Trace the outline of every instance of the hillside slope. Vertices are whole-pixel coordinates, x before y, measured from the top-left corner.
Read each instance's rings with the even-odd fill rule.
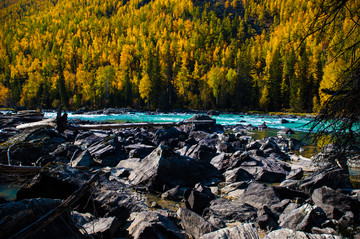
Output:
[[[308,26],[316,13],[316,1],[295,0],[259,1],[242,0],[212,1],[188,0],[132,0],[126,1],[50,0],[44,1],[28,0],[10,1],[3,4],[0,14],[2,23],[0,30],[0,104],[12,106],[21,105],[29,107],[56,107],[61,104],[69,108],[87,106],[95,108],[114,106],[165,108],[185,107],[198,108],[214,108],[238,110],[256,109],[269,110],[291,109],[297,111],[315,111],[320,105],[319,87],[327,87],[337,74],[336,70],[346,66],[346,56],[335,63],[336,67],[324,66],[331,54],[331,40],[347,37],[340,30],[336,36],[309,37],[300,46]],[[351,27],[351,22],[345,14],[342,28]]]

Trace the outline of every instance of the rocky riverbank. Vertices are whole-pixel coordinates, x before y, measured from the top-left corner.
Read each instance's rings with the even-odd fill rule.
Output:
[[[247,132],[253,130],[253,126],[222,126],[215,123],[202,123],[197,120],[208,120],[208,116],[195,116],[196,123],[166,128],[133,128],[114,130],[75,130],[67,129],[61,133],[51,128],[17,130],[14,126],[20,122],[2,121],[1,129],[0,162],[16,164],[41,166],[42,170],[18,190],[15,201],[0,200],[0,230],[5,238],[50,238],[224,238],[326,238],[355,237],[359,234],[360,212],[360,193],[352,188],[349,178],[342,169],[328,166],[305,177],[303,167],[293,166],[291,151],[301,148],[302,143],[291,138],[271,137],[255,141]],[[155,200],[148,200],[154,196],[179,203],[170,209]],[[321,157],[327,157],[323,151]]]

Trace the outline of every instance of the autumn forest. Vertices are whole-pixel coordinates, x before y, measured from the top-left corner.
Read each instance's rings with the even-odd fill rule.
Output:
[[[0,3],[0,105],[4,107],[24,106],[28,108],[56,108],[61,105],[68,109],[77,109],[84,106],[94,109],[106,107],[125,107],[157,109],[189,108],[196,109],[222,109],[238,111],[254,110],[271,111],[286,110],[300,112],[317,112],[326,98],[321,89],[332,88],[334,81],[341,81],[341,70],[348,67],[354,54],[359,55],[359,50],[338,55],[338,48],[350,46],[360,34],[359,29],[354,27],[358,20],[359,15],[352,15],[351,11],[339,13],[341,22],[330,23],[332,31],[309,35],[309,30],[317,13],[318,0],[208,0],[6,0]],[[360,1],[348,1],[348,8],[359,10]]]

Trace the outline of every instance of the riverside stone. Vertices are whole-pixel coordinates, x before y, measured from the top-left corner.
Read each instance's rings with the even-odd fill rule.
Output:
[[[164,238],[185,239],[185,234],[181,232],[173,222],[163,215],[159,213],[148,211],[142,211],[135,216],[135,218],[128,229],[129,233],[134,239],[138,239],[157,238],[159,239]]]
[[[239,201],[231,201],[223,198],[219,198],[214,200],[210,202],[210,206],[203,211],[204,218],[214,225],[220,228],[226,227],[226,223],[243,222],[254,221],[257,217],[257,209],[249,204],[243,203]]]
[[[200,161],[187,157],[182,156],[176,153],[170,148],[164,145],[161,145],[141,161],[138,168],[131,172],[129,179],[132,185],[143,185],[150,191],[163,191],[164,187],[171,188],[178,185],[183,186],[192,186],[199,182],[205,181],[210,181],[217,178],[221,178],[221,175],[219,171],[209,163]]]
[[[290,229],[285,228],[274,231],[273,231],[266,235],[263,239],[280,239],[284,238],[289,239],[307,238],[316,239],[340,239],[341,237],[335,235],[325,234],[314,234],[308,233],[301,231],[292,230]]]
[[[244,223],[232,228],[225,228],[206,234],[199,238],[202,239],[211,239],[215,238],[220,239],[245,239],[243,238],[250,239],[260,239],[259,233],[258,232],[254,224],[250,223]]]
[[[181,221],[181,225],[185,231],[188,235],[195,239],[197,239],[206,234],[211,232],[217,230],[217,228],[202,217],[196,213],[191,211],[187,209],[179,208],[177,212],[177,216],[179,217]]]

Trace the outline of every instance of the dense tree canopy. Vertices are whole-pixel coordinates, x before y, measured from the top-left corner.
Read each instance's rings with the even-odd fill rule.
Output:
[[[322,94],[322,106],[318,115],[313,121],[313,130],[317,132],[318,136],[323,139],[326,138],[325,143],[335,143],[335,148],[332,160],[347,169],[347,158],[359,158],[360,137],[359,133],[360,129],[360,47],[360,2],[353,0],[324,0],[318,2],[317,11],[314,20],[309,28],[308,35],[312,35],[318,38],[324,38],[325,33],[333,36],[327,44],[327,63],[324,68],[324,76],[322,81],[320,81],[320,87]]]
[[[0,69],[0,104],[4,106],[18,106],[50,108],[62,105],[68,108],[118,106],[162,108],[188,107],[195,108],[215,108],[237,110],[259,109],[270,111],[289,109],[295,111],[317,111],[329,96],[321,94],[321,89],[328,88],[344,68],[348,67],[350,54],[335,55],[338,39],[346,39],[346,47],[357,41],[358,34],[348,35],[359,16],[348,12],[340,12],[341,17],[330,23],[321,35],[312,34],[305,38],[309,32],[313,19],[319,14],[317,10],[320,0],[277,0],[271,1],[229,0],[225,1],[177,0],[131,0],[127,1],[111,0],[94,1],[82,0],[6,0],[0,7]],[[345,2],[352,9],[359,8],[358,1],[350,0]]]

